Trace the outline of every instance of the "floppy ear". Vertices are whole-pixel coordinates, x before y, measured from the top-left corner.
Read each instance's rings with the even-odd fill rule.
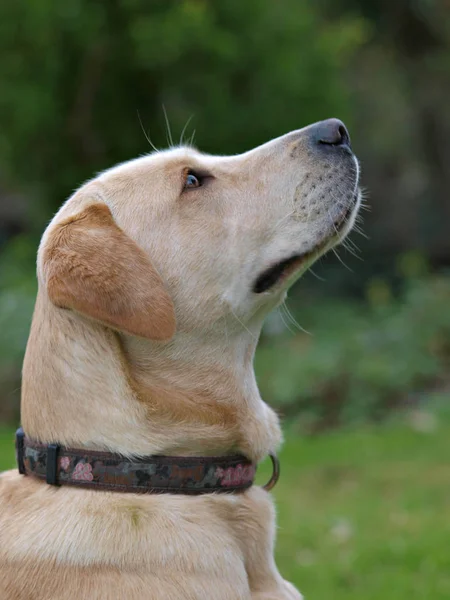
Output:
[[[173,336],[176,327],[173,303],[159,275],[143,250],[116,225],[107,205],[99,203],[90,206],[78,214],[57,225],[51,232],[43,247],[43,274],[50,300],[57,306],[74,310],[99,321],[113,328],[130,334],[155,340],[168,340]]]

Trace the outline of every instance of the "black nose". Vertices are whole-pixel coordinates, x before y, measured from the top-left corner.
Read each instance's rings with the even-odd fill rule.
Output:
[[[343,122],[338,119],[333,118],[318,123],[313,126],[312,134],[315,141],[319,144],[331,146],[344,146],[351,147],[350,137],[348,131]]]

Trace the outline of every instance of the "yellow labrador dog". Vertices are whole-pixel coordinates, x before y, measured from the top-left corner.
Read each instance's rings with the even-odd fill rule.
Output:
[[[287,289],[320,255],[342,240],[351,229],[359,206],[359,170],[344,123],[332,118],[282,136],[240,156],[208,156],[186,146],[148,155],[114,167],[82,186],[61,208],[45,231],[38,253],[38,295],[23,368],[22,423],[25,436],[18,436],[19,469],[4,473],[0,479],[0,596],[2,600],[195,600],[296,600],[302,595],[279,574],[273,558],[275,531],[274,507],[269,492],[252,484],[254,466],[280,445],[281,435],[277,416],[260,397],[253,369],[253,355],[265,316],[284,299]]]

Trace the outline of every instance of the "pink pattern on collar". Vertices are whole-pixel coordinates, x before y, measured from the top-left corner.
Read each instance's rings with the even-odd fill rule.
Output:
[[[70,466],[70,461],[69,457],[65,456],[60,458],[60,467],[65,471],[67,471],[69,466]]]
[[[235,467],[230,467],[226,469],[221,468],[217,468],[215,472],[216,477],[220,480],[220,484],[224,487],[237,486],[244,485],[252,481],[255,475],[255,467],[252,465],[244,465],[239,464]]]
[[[72,479],[76,480],[85,481],[93,481],[92,466],[87,463],[78,462],[72,474]]]

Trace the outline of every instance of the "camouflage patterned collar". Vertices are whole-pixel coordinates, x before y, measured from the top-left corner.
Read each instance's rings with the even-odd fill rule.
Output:
[[[200,494],[215,492],[241,492],[252,486],[257,466],[242,455],[215,457],[181,457],[153,456],[141,458],[126,458],[114,453],[68,448],[54,444],[42,444],[27,438],[21,427],[16,433],[16,451],[19,473],[35,477],[53,485],[64,485],[109,491],[140,493]],[[268,489],[277,474],[276,464],[273,457],[274,475],[268,485]]]

